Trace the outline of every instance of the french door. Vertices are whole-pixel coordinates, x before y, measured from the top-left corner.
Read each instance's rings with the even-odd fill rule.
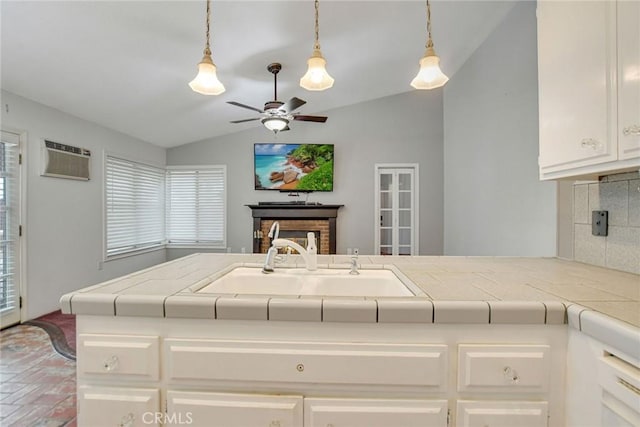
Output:
[[[19,165],[20,143],[20,135],[9,132],[1,131],[0,136],[0,328],[4,328],[13,324],[20,322],[20,279],[19,275],[20,269],[20,224],[20,170]]]
[[[376,164],[375,169],[376,176],[375,197],[375,247],[378,254],[383,255],[418,255],[418,193],[417,188],[418,164]]]

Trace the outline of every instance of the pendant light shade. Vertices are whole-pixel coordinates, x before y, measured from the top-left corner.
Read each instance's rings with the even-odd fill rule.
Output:
[[[419,62],[420,68],[416,77],[411,82],[411,86],[417,89],[434,89],[444,86],[449,79],[442,71],[440,68],[440,58],[436,55],[432,39],[431,30],[430,4],[429,0],[427,0],[427,22],[428,40],[426,44],[426,49],[425,54]]]
[[[225,87],[219,80],[217,76],[217,68],[212,60],[210,46],[210,0],[207,0],[206,33],[206,43],[204,51],[204,55],[201,61],[198,65],[198,74],[189,84],[192,90],[198,93],[206,95],[219,95],[225,91]]]
[[[326,69],[326,61],[321,53],[319,41],[319,26],[318,22],[319,10],[319,0],[315,0],[315,40],[313,54],[307,61],[308,69],[304,76],[300,80],[300,86],[311,91],[321,91],[333,87],[334,80],[328,73]]]
[[[444,86],[449,79],[441,70],[439,65],[440,61],[439,57],[434,52],[433,48],[428,48],[424,57],[419,61],[420,67],[418,74],[411,82],[411,86],[417,89],[433,89]]]

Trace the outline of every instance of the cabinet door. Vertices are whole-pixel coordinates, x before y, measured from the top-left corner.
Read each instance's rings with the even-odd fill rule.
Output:
[[[304,403],[305,427],[347,426],[352,427],[434,427],[447,425],[447,400],[361,399],[322,399],[306,398]]]
[[[540,153],[539,161],[541,177],[555,178],[572,175],[560,173],[575,168],[597,164],[617,159],[615,68],[616,42],[615,25],[615,1],[539,1],[537,11],[538,19],[539,125]]]
[[[627,159],[640,157],[640,1],[617,1],[618,72],[618,125],[619,159]]]
[[[159,426],[160,415],[159,398],[159,389],[138,389],[84,386],[78,388],[78,426],[105,427],[121,426],[126,427]]]
[[[546,427],[547,423],[548,403],[544,402],[504,401],[466,401],[462,400],[457,402],[457,417],[456,426],[461,427]]]
[[[193,427],[245,427],[249,426],[272,427],[303,427],[303,398],[299,396],[280,396],[245,394],[236,394],[170,391],[167,394],[167,416],[173,416],[174,420],[168,419],[167,426],[176,426],[187,423]],[[178,418],[182,416],[182,424]]]

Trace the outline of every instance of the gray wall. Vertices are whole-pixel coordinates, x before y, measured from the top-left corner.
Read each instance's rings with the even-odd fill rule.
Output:
[[[100,266],[103,256],[103,164],[104,150],[161,165],[165,164],[165,149],[147,143],[66,114],[59,111],[4,91],[2,91],[2,129],[28,133],[27,147],[22,148],[27,170],[26,184],[27,208],[23,215],[25,235],[22,242],[27,244],[26,275],[23,279],[23,288],[26,304],[26,311],[22,321],[59,309],[58,300],[65,293],[165,261],[167,253],[164,249],[150,253],[107,262]],[[41,146],[43,138],[92,150],[92,178],[89,182],[53,178],[40,176],[41,168]]]
[[[443,252],[447,255],[556,256],[556,183],[538,181],[538,147],[537,58],[535,2],[519,2],[486,40],[453,77],[444,89],[444,195],[445,237]]]
[[[573,218],[575,242],[575,260],[586,263],[639,274],[640,270],[640,176],[637,172],[603,176],[599,182],[593,183],[578,182],[573,186],[574,212]],[[593,210],[607,210],[609,219],[608,236],[593,236],[591,228]]]
[[[250,253],[252,246],[252,222],[250,209],[243,205],[266,201],[287,201],[289,196],[277,192],[257,191],[253,190],[253,143],[258,142],[280,142],[327,143],[335,144],[335,179],[333,192],[311,194],[308,200],[328,204],[345,204],[338,214],[337,253],[346,253],[346,248],[358,247],[362,255],[374,253],[373,217],[374,197],[374,163],[420,163],[420,254],[441,254],[443,246],[443,167],[442,92],[438,90],[428,92],[414,91],[324,112],[329,118],[326,124],[293,122],[291,131],[280,134],[276,137],[258,124],[252,128],[233,134],[168,149],[166,162],[171,165],[224,164],[228,165],[228,245],[234,253],[244,248]],[[167,254],[170,259],[187,253],[170,249]],[[238,108],[238,118],[243,117],[243,111]]]

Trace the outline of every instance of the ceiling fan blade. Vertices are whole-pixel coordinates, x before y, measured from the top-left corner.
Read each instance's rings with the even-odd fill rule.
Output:
[[[260,109],[250,106],[240,103],[233,101],[227,101],[227,103],[243,108],[249,109],[260,113],[263,113],[264,111]]]
[[[286,127],[279,131],[279,132],[288,131],[290,130],[290,127],[287,125]]]
[[[320,116],[302,115],[295,115],[293,118],[294,120],[305,121],[317,122],[322,123],[326,122],[328,117],[324,116]]]
[[[279,110],[288,113],[290,113],[305,104],[307,102],[303,100],[296,97],[293,97],[288,101],[277,109]]]
[[[251,121],[260,120],[260,118],[258,116],[257,118],[253,118],[245,119],[240,120],[230,121],[230,123],[241,123]]]

